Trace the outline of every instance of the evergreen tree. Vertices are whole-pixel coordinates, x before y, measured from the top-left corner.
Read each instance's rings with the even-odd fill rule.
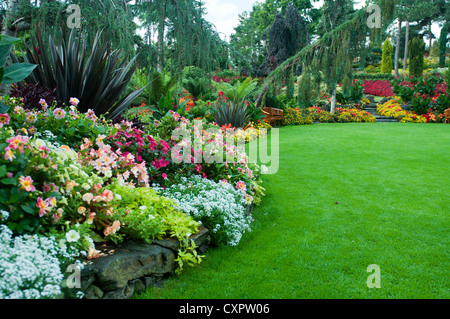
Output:
[[[423,74],[424,62],[425,45],[424,41],[420,38],[419,37],[415,37],[409,44],[410,67],[410,75],[413,76],[420,76]]]
[[[382,73],[386,73],[391,74],[392,70],[393,70],[392,55],[392,45],[389,39],[387,37],[383,45],[382,53],[381,72]]]
[[[268,42],[268,52],[265,60],[259,69],[259,76],[266,76],[274,69],[309,43],[309,35],[306,27],[306,23],[295,7],[289,4],[286,9],[286,18],[280,13],[277,14],[273,23],[267,32]]]

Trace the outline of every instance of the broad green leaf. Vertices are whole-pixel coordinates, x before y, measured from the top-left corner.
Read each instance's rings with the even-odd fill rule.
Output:
[[[0,45],[12,45],[18,42],[20,42],[20,39],[19,39],[12,37],[4,35],[1,35],[0,38]]]
[[[7,173],[7,169],[6,165],[2,165],[1,167],[0,165],[0,178],[4,177],[4,175],[5,177]]]
[[[0,67],[2,67],[4,66],[6,62],[8,57],[9,57],[11,51],[12,45],[6,45],[0,44]]]
[[[2,84],[8,84],[21,81],[23,80],[30,75],[33,70],[38,66],[34,64],[24,63],[16,63],[7,68],[5,68],[4,78],[3,79]]]
[[[35,211],[33,207],[28,205],[21,205],[21,207],[26,213],[30,214],[34,214]]]
[[[8,112],[10,108],[10,106],[3,104],[5,103],[0,102],[0,113],[3,114]],[[1,80],[0,82],[1,84]]]
[[[6,185],[16,185],[16,180],[13,178],[2,178],[4,179],[0,180],[0,182]]]

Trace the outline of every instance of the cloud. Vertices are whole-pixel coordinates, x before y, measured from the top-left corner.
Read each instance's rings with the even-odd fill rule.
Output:
[[[228,41],[230,36],[234,31],[234,27],[238,26],[239,20],[238,16],[241,12],[238,6],[230,1],[226,2],[218,0],[204,0],[207,12],[205,19],[215,25],[217,29],[217,31],[225,34]],[[223,34],[221,34],[221,35],[223,39]]]

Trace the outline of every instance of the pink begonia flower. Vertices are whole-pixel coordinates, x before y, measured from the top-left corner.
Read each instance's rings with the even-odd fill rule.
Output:
[[[10,161],[12,162],[14,158],[16,158],[14,154],[11,149],[7,147],[6,149],[5,147],[5,154],[4,156],[5,160]]]
[[[242,181],[240,181],[236,183],[236,188],[240,190],[245,191],[246,189],[246,184]]]
[[[33,192],[37,189],[33,186],[33,181],[31,177],[29,176],[21,176],[19,179],[20,190],[24,190],[27,192]]]
[[[40,99],[39,103],[42,107],[45,111],[48,107],[48,104],[47,103],[44,99]]]
[[[53,115],[54,115],[56,119],[63,119],[65,117],[66,113],[63,109],[59,108],[58,108],[53,111]]]
[[[69,99],[69,103],[74,106],[77,106],[79,103],[80,102],[79,99],[73,97]]]
[[[7,114],[0,114],[0,128],[1,128],[5,125],[9,124],[10,120],[10,116]]]

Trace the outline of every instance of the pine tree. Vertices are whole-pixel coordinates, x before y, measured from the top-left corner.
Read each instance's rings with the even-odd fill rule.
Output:
[[[381,72],[382,73],[386,73],[391,74],[393,69],[392,56],[392,45],[389,39],[387,37],[383,45],[382,53]]]

